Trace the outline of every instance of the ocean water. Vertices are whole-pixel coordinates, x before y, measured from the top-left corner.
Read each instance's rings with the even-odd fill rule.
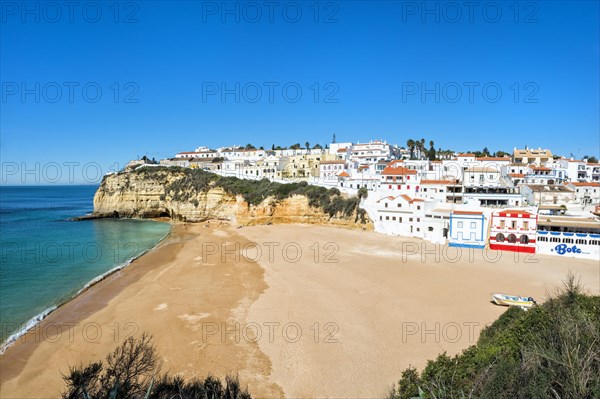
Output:
[[[93,208],[92,200],[97,186],[60,186],[14,187],[0,186],[0,339],[4,346],[12,341],[58,306],[71,298],[94,281],[112,270],[126,266],[131,260],[152,248],[169,233],[170,227],[168,223],[137,220],[99,220],[71,221],[70,218],[90,213]]]

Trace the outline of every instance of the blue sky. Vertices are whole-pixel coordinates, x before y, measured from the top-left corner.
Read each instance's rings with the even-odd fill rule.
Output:
[[[510,150],[515,146],[545,147],[565,156],[599,155],[599,86],[599,7],[597,1],[481,2],[471,10],[461,2],[344,1],[334,2],[258,2],[174,2],[148,1],[126,2],[81,2],[71,10],[62,3],[1,1],[1,129],[2,183],[84,182],[93,181],[98,171],[108,171],[139,155],[161,158],[202,145],[212,146],[253,143],[258,146],[289,145],[297,142],[328,143],[335,132],[338,141],[366,141],[377,137],[403,145],[408,138],[434,140],[436,148]]]

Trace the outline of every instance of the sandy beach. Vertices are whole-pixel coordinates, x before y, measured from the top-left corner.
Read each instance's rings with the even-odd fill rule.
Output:
[[[126,337],[146,331],[153,335],[163,362],[162,369],[188,377],[237,373],[254,397],[357,397],[372,398],[385,396],[390,385],[399,379],[401,371],[409,365],[422,368],[427,360],[446,350],[452,356],[476,342],[481,330],[507,309],[490,304],[490,292],[504,292],[532,296],[541,301],[560,284],[569,269],[576,273],[590,293],[600,293],[600,267],[597,262],[542,256],[437,247],[419,240],[387,236],[375,233],[304,225],[280,225],[237,228],[212,221],[209,228],[202,224],[175,224],[169,237],[156,248],[60,308],[0,356],[0,398],[39,398],[58,397],[63,386],[61,375],[71,366],[101,359]]]

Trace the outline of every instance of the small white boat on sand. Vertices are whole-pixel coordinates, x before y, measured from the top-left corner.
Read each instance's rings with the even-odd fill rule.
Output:
[[[531,297],[523,297],[515,295],[511,295],[496,293],[491,294],[493,302],[498,305],[505,306],[518,306],[524,309],[530,308],[536,305],[538,303]]]

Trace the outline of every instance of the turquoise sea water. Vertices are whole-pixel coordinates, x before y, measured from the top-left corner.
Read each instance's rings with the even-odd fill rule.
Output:
[[[74,217],[90,213],[93,208],[92,202],[96,186],[68,186],[12,187],[0,186],[0,325],[0,339],[2,343],[10,342],[26,329],[31,327],[49,312],[75,295],[94,280],[114,269],[126,265],[129,261],[150,249],[166,236],[170,229],[169,224],[151,221],[133,220],[103,220],[69,221]]]

